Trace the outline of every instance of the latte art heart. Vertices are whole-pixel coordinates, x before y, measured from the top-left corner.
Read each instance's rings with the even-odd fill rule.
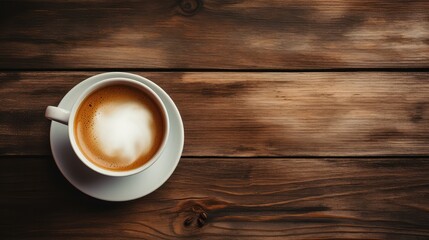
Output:
[[[109,103],[102,105],[97,110],[93,119],[93,134],[101,151],[110,157],[118,159],[118,164],[123,165],[127,165],[131,164],[135,161],[142,155],[147,154],[150,150],[153,144],[154,131],[151,127],[154,121],[154,116],[144,105],[132,102],[132,103],[123,102],[125,103]]]

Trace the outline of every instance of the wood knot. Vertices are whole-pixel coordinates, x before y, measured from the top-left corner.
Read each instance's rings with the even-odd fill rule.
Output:
[[[184,220],[183,225],[186,227],[197,226],[195,227],[202,228],[206,223],[208,218],[208,214],[202,208],[198,206],[194,206],[193,208],[192,206],[191,216],[189,216]]]
[[[203,4],[203,1],[201,0],[181,0],[179,4],[181,10],[181,14],[187,16],[191,16],[197,13],[201,8]]]

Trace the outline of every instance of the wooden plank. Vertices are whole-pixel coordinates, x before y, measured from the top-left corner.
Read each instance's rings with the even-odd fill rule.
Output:
[[[429,155],[429,74],[425,72],[415,73],[375,72],[305,73],[283,73],[171,72],[160,73],[152,72],[137,72],[159,84],[169,93],[180,109],[185,125],[185,143],[184,156],[351,156],[390,155]],[[97,73],[91,72],[2,72],[0,76],[0,155],[49,155],[49,121],[44,118],[44,110],[47,105],[56,105],[69,89],[84,79]]]
[[[94,1],[27,1],[1,1],[0,6],[0,68],[15,69],[42,68],[46,69],[71,68],[174,68],[268,69],[377,68],[429,67],[429,1],[358,0],[264,1],[165,0],[159,1],[112,1],[108,0]]]
[[[0,162],[0,175],[2,187],[0,233],[3,239],[28,238],[66,239],[117,239],[132,238],[177,239],[181,237],[189,237],[193,239],[262,239],[425,239],[429,239],[429,159],[218,159],[182,159],[176,171],[167,183],[155,192],[141,199],[122,203],[107,203],[90,198],[73,188],[61,175],[50,157],[38,158],[4,158]],[[207,214],[207,219],[198,225],[198,218],[204,219],[202,212]]]

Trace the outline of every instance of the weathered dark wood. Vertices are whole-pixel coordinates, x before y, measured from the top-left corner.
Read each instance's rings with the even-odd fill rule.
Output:
[[[187,69],[287,69],[420,68],[429,67],[429,1],[346,0],[322,1],[250,1],[178,0],[144,1],[81,0],[63,1],[0,1],[0,71],[0,106],[0,239],[330,239],[429,239],[429,109],[429,72],[293,72],[178,72]],[[129,202],[109,203],[93,199],[76,190],[63,178],[50,156],[49,141],[49,123],[43,116],[46,105],[56,105],[68,90],[81,81],[98,72],[74,70],[146,69],[173,69],[177,72],[136,72],[159,84],[172,96],[181,111],[186,131],[184,157],[170,180],[149,196]],[[286,156],[349,156],[354,158],[282,158]],[[363,156],[401,156],[401,158],[358,158]],[[223,158],[244,156],[256,158]]]
[[[195,73],[169,72],[165,73],[139,72],[157,83],[169,93],[178,105],[184,120],[186,142],[184,156],[358,156],[381,155],[429,155],[429,76],[428,72],[416,73],[351,72],[337,73],[236,73],[215,72]],[[96,73],[92,72],[2,72],[0,76],[0,155],[49,155],[49,121],[44,118],[44,110],[47,105],[56,105],[67,91],[79,82]]]
[[[99,239],[122,239],[126,238],[175,239],[182,237],[198,239],[259,239],[263,238],[292,239],[429,239],[429,159],[265,159],[261,158],[247,159],[182,159],[176,171],[167,183],[152,194],[134,201],[122,203],[106,203],[88,197],[72,187],[61,175],[50,157],[36,158],[4,158],[0,160],[1,198],[0,238],[4,239],[27,238],[68,239],[72,238]]]
[[[41,68],[45,69],[66,68],[240,68],[252,69],[359,68],[429,67],[429,2],[425,0],[419,1],[360,0],[308,1],[254,1],[174,0],[152,1],[80,1],[1,1],[0,6],[0,68],[16,69]]]

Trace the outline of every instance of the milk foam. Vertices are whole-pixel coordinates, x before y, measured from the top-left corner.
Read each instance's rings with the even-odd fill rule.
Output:
[[[135,102],[107,102],[106,104],[102,104],[97,110],[92,120],[93,132],[94,137],[101,151],[108,156],[116,158],[121,160],[120,164],[130,165],[141,156],[147,154],[150,150],[154,143],[154,137],[155,133],[151,126],[154,120],[153,114],[142,104]]]

